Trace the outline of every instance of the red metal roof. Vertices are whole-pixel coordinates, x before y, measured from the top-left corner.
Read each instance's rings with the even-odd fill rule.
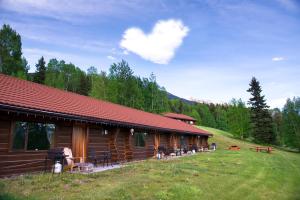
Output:
[[[51,112],[59,114],[65,114],[78,117],[92,118],[101,121],[102,120],[120,123],[146,127],[159,130],[206,135],[212,135],[208,132],[197,128],[182,122],[159,115],[119,105],[69,92],[43,85],[0,74],[0,105],[5,105],[14,106],[21,109],[32,109],[40,111]]]
[[[183,114],[171,113],[163,113],[163,116],[171,118],[178,119],[193,121],[195,121],[197,120],[189,116]]]

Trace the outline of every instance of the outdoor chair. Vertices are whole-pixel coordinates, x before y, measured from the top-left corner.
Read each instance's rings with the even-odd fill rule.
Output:
[[[166,154],[166,148],[163,146],[159,146],[158,149],[158,153],[161,154]]]
[[[198,148],[197,145],[193,144],[190,150],[193,151],[191,150],[195,150],[195,152],[198,152]]]
[[[103,166],[104,166],[106,162],[107,165],[107,167],[110,162],[111,166],[113,166],[112,163],[112,155],[110,151],[106,151],[105,153],[104,151],[103,160]]]
[[[96,150],[93,148],[89,148],[88,151],[88,160],[94,164],[94,166],[97,166],[98,163],[104,162],[105,155],[104,154],[98,155],[96,154]]]
[[[187,153],[188,151],[188,149],[186,145],[182,146],[181,145],[180,149],[183,153]]]
[[[84,161],[83,160],[83,157],[73,157],[72,150],[69,148],[66,147],[63,149],[64,153],[67,166],[64,168],[69,169],[71,170],[69,171],[73,171],[74,168],[78,168],[76,169],[80,170],[79,165],[80,167],[80,162]],[[79,159],[79,163],[78,161]]]

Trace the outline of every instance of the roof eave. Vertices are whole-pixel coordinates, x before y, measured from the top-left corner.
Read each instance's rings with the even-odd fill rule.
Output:
[[[87,117],[85,116],[75,115],[64,113],[50,111],[37,109],[33,108],[22,107],[13,105],[5,104],[0,103],[0,110],[4,111],[19,112],[28,114],[29,113],[34,115],[38,114],[45,115],[56,118],[63,118],[76,121],[81,121],[98,124],[106,125],[110,125],[122,127],[142,128],[145,129],[161,131],[170,132],[174,132],[183,134],[187,134],[203,136],[211,136],[214,134],[206,133],[198,133],[194,132],[186,131],[185,132],[174,129],[168,129],[157,127],[150,126],[139,124],[110,120],[98,118]]]

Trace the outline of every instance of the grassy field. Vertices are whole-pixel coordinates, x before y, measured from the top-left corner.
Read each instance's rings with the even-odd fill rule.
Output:
[[[231,134],[214,129],[206,128],[216,134],[209,142],[216,142],[218,146],[218,151],[207,153],[200,153],[196,155],[166,161],[149,160],[137,163],[133,163],[123,168],[91,175],[77,175],[64,173],[62,176],[53,176],[49,174],[26,175],[11,179],[4,179],[0,180],[0,199],[198,199],[231,199],[273,199],[289,199],[293,200],[300,199],[300,154],[293,153],[276,150],[273,154],[261,153],[257,153],[248,149],[254,145],[252,144],[230,138]],[[233,144],[238,145],[242,148],[241,151],[230,151],[223,149]]]

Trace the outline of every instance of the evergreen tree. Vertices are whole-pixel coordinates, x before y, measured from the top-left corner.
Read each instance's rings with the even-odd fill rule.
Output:
[[[192,108],[191,112],[187,115],[190,116],[194,118],[195,120],[196,118],[196,124],[201,124],[201,119],[200,115],[195,108]]]
[[[36,71],[33,77],[33,82],[39,83],[41,84],[45,84],[46,74],[46,63],[44,59],[44,57],[41,57],[38,61],[38,63],[36,65]]]
[[[251,107],[251,115],[252,135],[256,142],[262,143],[266,143],[270,144],[275,142],[275,137],[273,129],[272,119],[268,109],[269,107],[266,103],[265,96],[261,94],[262,90],[259,82],[254,76],[249,84],[250,88],[246,91],[249,92],[253,96],[249,99],[248,103]]]
[[[89,77],[89,76],[86,75],[85,72],[82,71],[80,74],[80,82],[78,90],[76,92],[82,95],[88,96],[89,92],[91,88],[91,81]]]
[[[197,107],[197,109],[201,117],[201,124],[199,125],[202,125],[210,127],[216,128],[216,122],[214,116],[211,112],[208,105],[206,104],[198,104]]]
[[[8,25],[4,24],[1,30],[0,31],[0,73],[5,73],[3,74],[11,75],[23,78],[27,76],[27,70],[29,70],[25,67],[28,65],[24,65],[24,61],[22,57],[22,51],[21,46],[22,46],[21,42],[21,38],[19,34]]]

